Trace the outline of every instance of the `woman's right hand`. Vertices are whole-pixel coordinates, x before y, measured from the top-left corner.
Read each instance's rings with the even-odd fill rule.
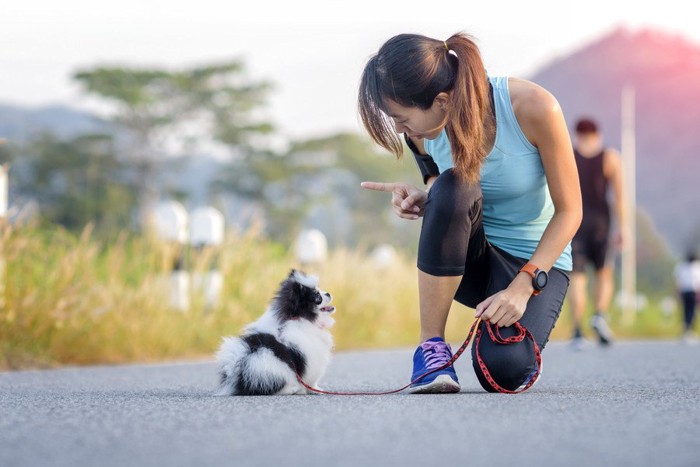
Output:
[[[362,182],[361,187],[367,189],[392,193],[392,206],[396,214],[401,218],[414,220],[423,216],[425,203],[427,198],[427,192],[405,183]]]

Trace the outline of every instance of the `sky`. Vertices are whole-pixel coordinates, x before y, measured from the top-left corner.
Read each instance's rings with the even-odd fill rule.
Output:
[[[243,58],[249,78],[266,80],[275,84],[266,112],[284,138],[300,139],[326,135],[339,131],[361,131],[356,110],[357,87],[364,63],[388,38],[400,33],[419,33],[444,40],[458,30],[475,35],[490,74],[527,77],[551,60],[582,47],[620,26],[634,30],[649,26],[683,36],[700,44],[700,32],[696,17],[685,10],[682,0],[658,2],[584,0],[578,3],[559,0],[442,1],[322,0],[269,1],[213,0],[127,0],[98,2],[94,0],[11,0],[4,3],[0,17],[0,103],[30,107],[59,104],[80,108],[95,108],[95,101],[83,95],[70,76],[77,70],[105,64],[173,69]]]

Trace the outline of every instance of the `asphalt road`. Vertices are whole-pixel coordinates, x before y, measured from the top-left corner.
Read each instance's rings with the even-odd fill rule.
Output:
[[[202,362],[162,365],[103,367],[0,373],[0,467],[38,466],[416,466],[420,465],[521,466],[700,466],[700,346],[689,346],[674,342],[624,342],[605,350],[594,346],[583,352],[574,352],[564,343],[552,342],[544,352],[544,376],[531,391],[517,396],[483,393],[465,355],[456,364],[463,392],[450,395],[329,396],[212,397],[217,378],[214,363]],[[329,390],[385,390],[400,387],[408,380],[413,349],[337,353],[323,384]]]

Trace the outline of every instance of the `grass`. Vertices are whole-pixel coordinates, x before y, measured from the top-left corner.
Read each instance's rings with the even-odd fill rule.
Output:
[[[13,369],[75,365],[124,363],[211,357],[224,335],[238,334],[243,326],[260,315],[289,269],[298,266],[287,248],[265,240],[257,231],[229,235],[217,251],[185,252],[186,265],[192,272],[204,273],[210,264],[216,262],[225,278],[219,304],[209,308],[200,294],[193,293],[188,312],[177,311],[170,306],[167,282],[171,266],[180,254],[178,247],[123,233],[111,243],[95,239],[88,228],[79,236],[60,229],[44,230],[30,227],[15,229],[0,225],[0,271],[4,270],[4,293],[0,293],[0,369]],[[415,259],[401,256],[389,267],[379,268],[365,252],[340,249],[331,253],[328,262],[305,270],[321,276],[321,287],[334,295],[337,323],[333,332],[338,349],[414,346],[418,337],[419,324]],[[681,324],[676,316],[668,317],[651,305],[638,314],[631,324],[624,323],[616,310],[611,313],[612,327],[619,336],[653,338],[676,337]],[[464,339],[473,318],[473,311],[455,303],[448,322],[447,339],[456,343]],[[552,337],[556,339],[568,338],[570,331],[569,313],[566,307]]]

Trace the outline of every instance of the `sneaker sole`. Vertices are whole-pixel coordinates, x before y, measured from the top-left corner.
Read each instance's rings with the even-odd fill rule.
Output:
[[[461,389],[460,384],[456,382],[449,376],[444,374],[439,376],[433,381],[423,385],[409,388],[409,393],[414,394],[432,394],[453,393],[458,393]]]

